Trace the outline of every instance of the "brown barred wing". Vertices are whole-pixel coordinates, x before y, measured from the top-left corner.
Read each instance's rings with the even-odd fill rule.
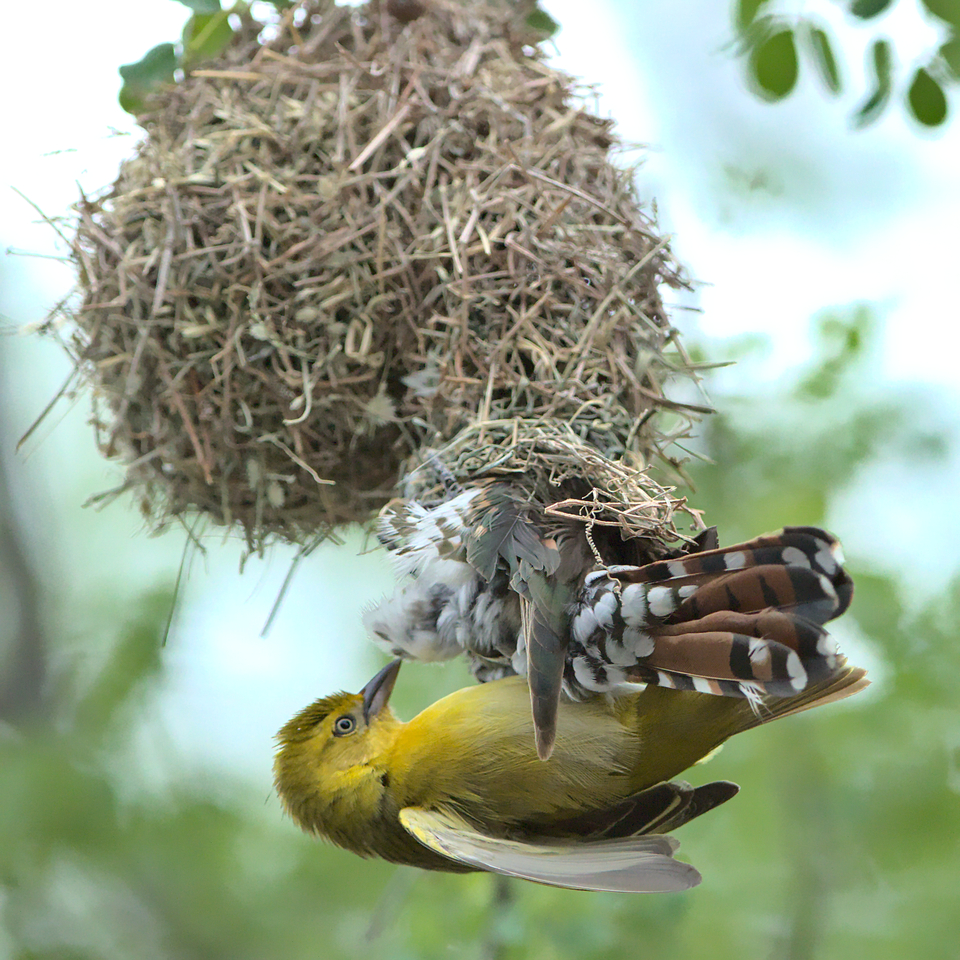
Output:
[[[784,698],[832,676],[842,661],[834,642],[821,625],[847,608],[852,594],[852,582],[840,564],[838,542],[828,534],[815,528],[789,528],[781,534],[764,536],[743,544],[638,567],[611,567],[588,574],[571,622],[572,642],[564,679],[567,692],[578,699],[626,681],[639,681],[756,701],[765,695]]]
[[[694,618],[718,609],[759,610],[768,607],[788,609],[820,624],[839,616],[850,606],[853,590],[852,580],[842,566],[842,551],[836,538],[819,528],[793,527],[740,544],[637,567],[609,567],[590,576],[607,575],[617,580],[623,589],[634,583],[648,584],[649,614],[656,618],[674,621]]]

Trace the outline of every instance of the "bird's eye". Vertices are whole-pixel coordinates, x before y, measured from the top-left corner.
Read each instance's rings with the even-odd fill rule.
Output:
[[[333,727],[334,736],[342,736],[353,732],[356,727],[356,721],[351,715],[344,715],[337,718]]]

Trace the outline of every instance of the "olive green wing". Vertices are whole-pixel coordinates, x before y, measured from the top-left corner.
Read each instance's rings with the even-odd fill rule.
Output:
[[[660,835],[594,840],[563,840],[540,838],[536,841],[523,841],[498,838],[482,832],[452,811],[408,807],[399,811],[400,822],[411,835],[426,847],[448,858],[475,868],[555,886],[584,890],[619,892],[674,892],[688,889],[700,883],[701,875],[691,865],[672,859],[678,843],[674,838]]]

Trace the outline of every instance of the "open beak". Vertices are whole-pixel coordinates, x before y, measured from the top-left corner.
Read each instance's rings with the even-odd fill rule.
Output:
[[[372,717],[376,717],[387,704],[399,672],[402,661],[398,659],[393,661],[376,674],[365,686],[362,691],[364,720],[369,723]]]

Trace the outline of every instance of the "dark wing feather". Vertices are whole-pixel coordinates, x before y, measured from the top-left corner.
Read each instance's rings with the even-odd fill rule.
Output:
[[[695,788],[683,781],[658,783],[606,809],[589,811],[559,822],[550,823],[550,835],[585,837],[591,839],[607,839],[667,832],[673,830],[732,798],[740,790],[737,785],[727,781],[717,781]]]
[[[559,564],[559,555],[553,541],[544,538],[536,523],[530,518],[530,506],[510,495],[508,488],[502,485],[491,485],[474,499],[469,516],[472,526],[466,538],[466,555],[468,563],[488,582],[492,580],[498,565],[503,560],[514,573],[520,560],[526,561],[533,569],[553,573]]]

